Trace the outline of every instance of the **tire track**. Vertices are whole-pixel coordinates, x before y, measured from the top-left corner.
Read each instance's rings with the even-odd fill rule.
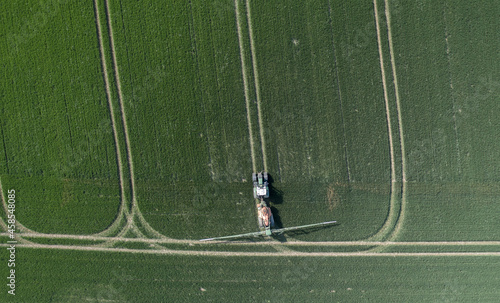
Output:
[[[109,108],[111,116],[117,154],[119,161],[118,166],[120,178],[120,182],[122,201],[120,208],[119,220],[116,220],[114,224],[104,231],[96,235],[104,235],[108,236],[116,233],[119,238],[125,236],[133,227],[133,216],[132,212],[134,202],[135,186],[132,173],[133,169],[130,164],[130,150],[128,144],[128,131],[126,122],[123,118],[122,94],[114,44],[114,40],[112,26],[110,18],[108,2],[104,0],[104,7],[106,15],[108,30],[108,36],[110,40],[110,47],[111,59],[114,71],[114,78],[117,90],[117,101],[121,117],[122,123],[127,164],[129,165],[131,201],[127,204],[126,192],[125,188],[124,165],[120,148],[120,141],[117,128],[118,123],[115,117],[115,108],[113,103],[105,53],[103,41],[104,34],[101,25],[101,19],[99,12],[98,0],[94,0],[96,15],[96,22],[98,26],[98,33],[101,52],[101,59],[103,66]],[[114,241],[109,241],[102,245],[107,246],[114,246]],[[125,225],[120,228],[121,222],[125,218]]]
[[[375,22],[376,28],[380,67],[382,80],[383,91],[385,103],[386,116],[388,131],[390,153],[391,171],[391,189],[389,213],[384,224],[376,234],[369,238],[371,240],[380,240],[385,239],[397,224],[399,215],[401,211],[401,206],[397,197],[397,186],[395,160],[394,141],[392,133],[391,113],[388,92],[383,52],[379,17],[377,0],[373,0]]]
[[[392,36],[391,15],[389,5],[389,1],[385,0],[385,13],[387,25],[387,29],[391,64],[392,70],[395,94],[398,121],[399,135],[401,154],[401,166],[402,182],[401,195],[402,193],[399,219],[391,237],[390,240],[396,240],[403,225],[406,213],[407,194],[406,161],[406,154],[405,147],[401,105],[400,98],[398,81]]]
[[[383,53],[381,37],[380,28],[379,17],[378,13],[377,0],[373,0],[375,19],[376,25],[377,41],[382,81],[385,105],[388,133],[390,150],[391,172],[391,182],[394,183],[396,182],[396,174],[394,150],[394,146],[392,132],[392,127],[390,110],[388,93],[386,76],[385,73],[385,69]]]
[[[137,199],[135,182],[134,165],[130,140],[127,121],[126,109],[124,105],[124,100],[121,85],[119,67],[117,63],[116,50],[115,46],[112,22],[110,11],[109,2],[104,0],[106,11],[106,16],[109,32],[110,44],[114,73],[118,94],[118,101],[120,109],[122,123],[124,130],[125,146],[127,153],[127,157],[129,168],[131,193],[132,197],[130,214],[128,217],[127,224],[120,234],[121,236],[125,236],[128,231],[131,230],[139,237],[147,237],[140,230],[134,220],[135,217],[137,217],[146,231],[150,233],[150,236],[157,237],[166,237],[151,227],[147,221],[144,218],[137,204]]]
[[[39,249],[53,249],[75,251],[87,251],[98,252],[123,253],[161,255],[172,255],[211,256],[236,257],[246,256],[251,257],[456,257],[460,256],[465,257],[482,257],[489,256],[500,257],[500,252],[419,252],[415,253],[401,252],[384,253],[378,252],[306,252],[288,251],[266,252],[238,252],[216,251],[197,251],[175,250],[163,248],[159,249],[143,250],[139,249],[96,247],[64,245],[34,244],[19,244],[15,247]],[[0,247],[7,247],[9,244],[0,244]]]
[[[243,81],[245,102],[247,114],[247,122],[249,130],[249,136],[251,153],[252,165],[253,172],[257,172],[255,151],[253,133],[253,128],[251,119],[250,104],[249,87],[248,82],[247,71],[246,54],[245,54],[243,38],[242,33],[241,18],[239,4],[239,0],[234,0],[235,6],[235,10],[237,27],[238,39],[240,52],[242,75]]]
[[[107,68],[106,58],[103,40],[103,33],[101,25],[101,20],[99,12],[98,0],[94,0],[94,6],[97,29],[98,38],[101,61],[105,86],[106,95],[110,112],[114,141],[115,141],[119,178],[121,201],[117,218],[106,230],[96,234],[101,235],[107,235],[115,233],[121,224],[124,217],[127,217],[126,207],[125,188],[122,157],[119,145],[119,139],[114,112],[114,108],[113,104],[108,71]]]
[[[250,0],[246,0],[246,6],[248,27],[249,33],[251,53],[253,71],[257,105],[257,111],[259,128],[261,144],[261,148],[263,160],[263,165],[264,171],[267,171],[267,163],[266,148],[263,121],[261,107],[261,103],[260,88],[258,71],[256,53],[254,41],[251,13]]]
[[[392,38],[392,33],[391,18],[388,0],[385,0],[385,13],[387,25],[388,37],[390,56],[393,78],[395,94],[397,111],[398,121],[399,134],[401,153],[402,167],[401,171],[402,175],[402,181],[404,184],[407,182],[406,175],[406,153],[405,148],[403,127],[402,118],[402,114],[399,90],[398,79],[397,75],[395,59],[393,43]]]
[[[117,242],[140,243],[171,244],[190,244],[200,246],[208,246],[216,244],[223,244],[233,246],[276,246],[277,244],[283,246],[333,246],[331,247],[345,246],[417,246],[500,246],[500,241],[409,241],[405,242],[395,241],[322,241],[311,242],[303,241],[295,241],[283,242],[271,241],[253,242],[243,241],[239,242],[235,241],[219,241],[201,242],[198,240],[191,240],[166,238],[162,239],[142,238],[103,237],[92,235],[48,234],[44,234],[36,233],[23,233],[22,237],[33,238],[60,239],[73,240],[82,240],[99,241],[116,240]],[[6,237],[10,235],[5,232],[0,235]],[[0,225],[6,223],[0,222]]]

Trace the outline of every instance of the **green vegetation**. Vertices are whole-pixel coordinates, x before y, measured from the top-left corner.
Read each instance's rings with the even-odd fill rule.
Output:
[[[205,302],[209,301],[238,302],[357,302],[361,301],[380,302],[464,301],[493,302],[498,298],[498,269],[500,265],[498,257],[358,257],[324,258],[269,258],[162,256],[114,253],[75,252],[29,249],[19,251],[19,286],[16,298],[20,302],[32,301],[43,302],[69,302],[84,298],[88,301],[111,300],[126,302]],[[36,265],[38,271],[28,270]]]
[[[198,2],[194,3],[182,2],[165,4],[161,1],[148,6],[133,2],[122,3],[123,11],[117,7],[118,3],[111,3],[116,16],[113,20],[119,30],[115,36],[118,60],[127,64],[121,64],[122,84],[128,120],[139,205],[145,217],[154,228],[167,235],[178,238],[196,238],[234,231],[246,231],[254,229],[256,224],[249,180],[252,172],[238,42],[235,24],[234,5],[229,1],[223,4]],[[220,223],[228,219],[230,227],[226,230],[218,230]],[[175,14],[176,18],[163,18],[170,14]],[[141,48],[131,48],[134,44]]]
[[[408,187],[408,208],[402,240],[487,240],[498,239],[500,226],[494,214],[498,212],[499,184],[499,142],[495,139],[496,115],[499,111],[500,75],[494,64],[499,55],[495,50],[500,41],[492,30],[500,21],[494,17],[499,8],[486,4],[477,6],[474,10],[468,10],[465,2],[445,3],[440,1],[419,3],[409,1],[401,3],[393,17],[393,27],[394,45],[400,88],[408,167],[407,179],[415,183]]]
[[[100,244],[103,244],[105,242],[102,240],[97,240],[75,239],[53,238],[27,237],[23,237],[23,239],[25,239],[33,243],[39,244],[54,245],[65,245],[88,246],[96,246]]]
[[[242,69],[234,3],[228,1],[222,4],[204,3],[156,4],[146,7],[133,3],[112,4],[115,27],[124,29],[116,32],[118,61],[127,63],[120,66],[129,126],[139,205],[152,226],[163,233],[176,238],[194,238],[255,230],[254,208],[251,195],[252,160],[261,170],[264,156],[269,166],[268,170],[273,178],[275,210],[280,212],[281,225],[290,226],[334,219],[350,222],[340,227],[338,233],[324,232],[309,236],[310,240],[319,239],[358,239],[368,237],[379,229],[386,217],[389,198],[388,183],[390,170],[387,141],[387,129],[382,90],[377,82],[367,87],[359,84],[379,75],[377,48],[372,13],[367,6],[329,10],[328,3],[309,3],[305,16],[300,6],[290,7],[285,10],[274,4],[251,7],[256,16],[254,34],[250,37],[246,5],[242,2],[239,7],[243,54],[246,62]],[[366,40],[350,55],[335,54],[334,44],[360,43],[342,35],[347,30],[358,28],[360,24],[366,25]],[[250,111],[255,159],[251,160],[247,112]],[[248,81],[251,106],[246,110],[243,77]],[[262,122],[264,139],[260,138],[257,101],[262,103]],[[257,57],[251,57],[253,35]],[[160,17],[174,12],[177,18],[167,19]],[[256,65],[261,75],[257,80],[252,63]],[[262,153],[261,139],[266,142],[266,155]],[[257,84],[260,88],[261,99],[257,100]],[[221,227],[221,221],[227,221],[229,227]]]
[[[499,180],[498,162],[500,158],[498,141],[492,139],[492,131],[497,123],[492,116],[500,109],[498,102],[500,75],[494,64],[499,55],[495,50],[500,42],[497,37],[490,29],[500,22],[492,16],[498,12],[498,8],[490,5],[481,5],[472,10],[466,10],[465,2],[449,4],[442,2],[429,2],[417,4],[409,1],[398,9],[398,14],[393,17],[394,46],[397,57],[398,74],[401,79],[400,89],[403,107],[403,116],[407,146],[409,167],[408,177],[410,181],[425,182],[490,182]],[[425,22],[416,21],[425,15]],[[416,9],[422,13],[415,14]]]
[[[12,188],[18,192],[17,219],[27,227],[40,232],[67,233],[81,233],[86,234],[102,230],[112,222],[118,207],[118,195],[116,157],[103,81],[97,41],[93,7],[91,3],[77,3],[61,1],[34,2],[30,5],[21,4],[16,1],[3,4],[1,22],[1,37],[0,56],[3,60],[3,72],[0,76],[1,93],[0,100],[2,148],[0,148],[0,172],[4,190]]]
[[[205,242],[184,244],[167,244],[163,246],[169,249],[178,250],[188,250],[192,251],[195,250],[203,253],[204,252],[216,251],[221,252],[262,252],[273,253],[277,251],[277,247],[280,247],[275,244],[269,244],[263,245],[259,241],[255,241],[253,244],[251,239],[246,242],[244,243],[209,243]]]
[[[408,199],[407,218],[404,222],[402,240],[409,241],[455,241],[498,240],[500,236],[500,223],[496,215],[499,208],[498,203],[500,188],[499,183],[458,183],[439,183],[435,184],[423,183],[411,184],[408,188]]]
[[[12,188],[16,190],[16,217],[19,223],[35,231],[41,232],[71,234],[88,234],[102,231],[113,219],[118,209],[117,202],[119,198],[118,185],[115,180],[97,179],[84,180],[36,176],[21,178],[10,177],[4,176],[1,181],[4,188]]]
[[[500,88],[498,18],[500,8],[488,3],[476,3],[471,11],[469,2],[386,0],[360,2],[329,0],[286,1],[278,3],[235,0],[207,1],[159,1],[98,0],[84,3],[59,0],[41,1],[4,2],[0,15],[0,51],[3,65],[0,79],[0,177],[4,199],[8,189],[16,189],[16,222],[36,232],[87,235],[105,230],[120,216],[109,235],[138,238],[160,234],[177,239],[196,239],[257,231],[257,221],[250,174],[266,169],[271,177],[271,207],[280,228],[337,219],[339,225],[283,236],[280,243],[231,244],[163,241],[161,245],[137,241],[102,243],[102,239],[26,238],[36,244],[52,245],[51,249],[19,246],[16,251],[18,302],[70,302],[74,301],[169,302],[359,302],[494,301],[498,299],[499,240],[500,144],[497,139]],[[322,243],[294,245],[289,241],[353,241],[365,239],[415,242],[432,241],[444,243]],[[107,252],[62,250],[56,245],[78,245],[90,250],[107,248]],[[9,251],[2,248],[0,255],[4,261]],[[8,269],[4,264],[0,270],[5,277]],[[2,235],[3,247],[9,239]],[[165,254],[174,249],[178,255]]]

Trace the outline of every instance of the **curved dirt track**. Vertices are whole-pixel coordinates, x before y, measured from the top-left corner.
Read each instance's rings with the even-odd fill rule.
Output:
[[[400,215],[398,221],[392,234],[389,239],[392,240],[396,240],[402,227],[406,213],[407,191],[407,184],[406,171],[407,173],[406,153],[403,128],[401,102],[400,98],[398,81],[392,36],[390,5],[388,0],[385,0],[385,11],[388,35],[389,49],[393,78],[396,102],[398,121],[399,134],[401,154],[401,167],[402,181]]]

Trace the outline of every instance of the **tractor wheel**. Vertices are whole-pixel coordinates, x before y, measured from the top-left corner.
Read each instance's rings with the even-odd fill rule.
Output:
[[[262,173],[264,174],[264,180],[267,181],[268,181],[268,173],[266,172]]]
[[[252,177],[253,182],[256,182],[257,180],[257,175],[258,174],[254,173],[253,172]]]

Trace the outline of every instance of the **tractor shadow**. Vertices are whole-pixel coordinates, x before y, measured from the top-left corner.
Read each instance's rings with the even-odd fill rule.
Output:
[[[305,235],[316,232],[336,226],[341,225],[338,223],[334,223],[336,224],[333,224],[322,226],[311,227],[300,230],[295,230],[289,231],[279,234],[273,234],[272,237],[276,240],[283,243],[288,241],[286,236],[291,237],[297,236],[300,235]]]
[[[274,228],[277,229],[283,228],[283,222],[282,224],[281,218],[279,214],[279,210],[273,206],[270,206],[271,211],[273,215],[274,221]],[[284,234],[278,234],[280,235],[272,234],[272,238],[280,242],[287,242],[287,240]]]
[[[283,192],[272,185],[274,181],[272,175],[268,174],[269,197],[266,201],[270,208],[273,215],[275,225],[274,228],[283,228],[283,224],[279,212],[279,210],[272,205],[278,205],[283,203]],[[273,235],[273,238],[281,242],[286,242],[286,238],[282,235]]]
[[[277,235],[273,234],[271,237],[275,240],[280,242],[283,243],[287,242],[287,238],[282,234]]]
[[[265,201],[270,208],[273,215],[275,225],[274,226],[275,229],[280,229],[285,227],[281,219],[279,210],[273,205],[279,205],[283,203],[283,199],[284,193],[273,185],[274,181],[273,176],[268,173],[269,198],[265,199]],[[321,226],[309,227],[302,229],[298,230],[288,231],[284,233],[278,234],[273,234],[271,237],[280,242],[287,242],[287,236],[303,235],[315,232],[338,225],[338,223],[332,225],[326,226]]]
[[[283,226],[280,215],[279,214],[279,210],[273,206],[270,206],[271,211],[273,215],[275,226],[274,228],[283,228]]]
[[[291,236],[304,235],[305,235],[316,232],[326,229],[332,228],[341,224],[339,223],[335,223],[330,225],[311,227],[306,229],[300,230],[296,230],[287,232],[287,235]]]
[[[280,190],[274,187],[273,184],[274,180],[272,176],[268,172],[268,179],[269,193],[269,197],[266,202],[271,202],[276,205],[282,204],[283,202],[283,192]]]
[[[278,229],[283,228],[283,224],[280,216],[279,211],[276,207],[272,206],[271,203],[274,205],[278,205],[283,203],[283,192],[275,187],[273,185],[274,180],[272,175],[268,174],[269,197],[266,202],[270,207],[273,216],[275,225],[274,228]],[[283,234],[277,235],[273,234],[272,237],[276,240],[280,242],[287,242],[286,238]]]

